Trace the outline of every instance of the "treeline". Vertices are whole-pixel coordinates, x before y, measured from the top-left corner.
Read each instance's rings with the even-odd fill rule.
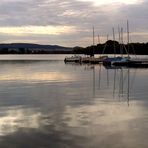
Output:
[[[128,44],[119,44],[119,42],[110,40],[103,44],[98,44],[94,46],[89,46],[85,48],[81,47],[68,48],[57,46],[51,46],[50,48],[50,45],[46,46],[29,44],[29,47],[28,44],[15,44],[10,46],[6,45],[0,46],[0,54],[84,54],[88,55],[99,54],[121,54],[121,53],[125,54],[129,53],[130,54],[144,55],[148,55],[148,43],[131,43],[127,45]],[[58,47],[58,49],[54,49]]]
[[[88,55],[97,54],[121,54],[121,53],[125,54],[129,53],[129,54],[146,55],[148,55],[148,43],[134,43],[124,44],[120,44],[116,41],[109,40],[109,41],[105,42],[107,43],[102,44],[98,44],[94,46],[89,46],[85,48],[79,47],[75,47],[73,50],[74,53],[77,54],[84,54]]]

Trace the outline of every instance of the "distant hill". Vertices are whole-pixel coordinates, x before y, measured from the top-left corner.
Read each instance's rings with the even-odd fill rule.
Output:
[[[73,49],[69,47],[65,47],[56,45],[43,45],[37,44],[23,43],[12,43],[8,44],[0,44],[0,49],[6,48],[13,49],[25,48],[26,50],[26,48],[29,49],[37,49],[52,50],[63,50],[61,51],[66,50],[71,50]]]
[[[5,53],[3,54],[12,53],[61,53],[72,52],[73,48],[69,47],[65,47],[57,45],[42,45],[38,44],[22,43],[12,43],[8,44],[0,44],[0,52],[1,54]]]

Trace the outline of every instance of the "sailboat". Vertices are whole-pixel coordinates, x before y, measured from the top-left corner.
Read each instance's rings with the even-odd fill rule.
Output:
[[[95,39],[94,26],[93,29],[93,48],[92,52],[89,57],[82,57],[81,62],[84,63],[97,64],[98,64],[104,60],[107,56],[103,56],[97,57],[94,56],[95,48],[95,42],[94,37]]]
[[[95,57],[94,56],[94,26],[93,28],[93,50],[91,54],[89,55],[91,56],[76,56],[76,55],[69,57],[65,57],[64,61],[65,63],[68,62],[72,62],[79,63],[77,62],[82,63],[90,63],[90,61],[94,61]]]
[[[80,63],[81,62],[81,58],[83,57],[76,55],[69,57],[65,57],[64,61],[65,63],[70,62]]]
[[[130,59],[129,55],[128,53],[128,57],[123,57],[123,55],[119,56],[116,57],[115,54],[116,50],[115,52],[115,38],[114,27],[113,29],[113,33],[114,47],[114,57],[109,57],[107,58],[103,61],[103,65],[120,65],[118,66],[124,65],[128,63],[129,63]],[[129,31],[128,22],[127,20],[127,25],[128,39],[128,44],[129,42]],[[122,44],[123,46],[123,29],[121,29],[121,34],[122,40],[121,38]]]
[[[122,59],[121,61],[117,61],[113,63],[111,63],[115,66],[124,66],[134,68],[148,68],[148,59],[131,59],[129,55],[129,24],[127,19],[127,38],[128,52],[128,56],[123,58],[125,59],[124,60]]]
[[[123,57],[123,51],[121,51],[122,53],[122,55],[119,60],[112,62],[112,65],[119,66],[126,66],[130,63],[132,63],[131,59],[129,55],[129,24],[127,19],[127,43],[128,49],[127,51],[125,47],[124,47],[127,53],[127,57]],[[121,43],[123,46],[123,28],[121,28]]]

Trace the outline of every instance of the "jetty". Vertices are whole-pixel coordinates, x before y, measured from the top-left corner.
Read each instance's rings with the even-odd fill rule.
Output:
[[[148,65],[148,59],[141,59],[137,58],[135,59],[130,57],[129,52],[129,41],[130,43],[129,34],[129,24],[127,19],[127,50],[125,46],[124,47],[123,36],[123,28],[119,28],[118,26],[119,38],[119,42],[121,43],[122,47],[120,45],[120,56],[116,56],[115,41],[115,34],[114,29],[113,27],[113,32],[114,50],[114,55],[113,57],[109,57],[105,55],[101,55],[97,57],[94,56],[94,45],[95,47],[94,38],[94,26],[93,29],[93,49],[89,56],[77,56],[65,57],[64,61],[65,63],[70,62],[78,63],[95,64],[100,64],[100,63],[104,65],[105,66],[116,66],[133,67],[137,68],[144,67],[142,68],[146,67],[147,69]],[[123,51],[124,49],[127,55],[125,56],[123,56]],[[103,54],[106,47],[106,44],[103,50]],[[107,39],[108,41],[108,37],[107,35]],[[98,40],[99,42],[99,39]]]
[[[79,56],[72,56],[70,57],[65,57],[64,62],[67,63],[71,62],[76,63],[84,63],[97,64],[101,63],[109,56],[103,56],[97,57],[91,56],[93,57],[89,56],[91,57]]]
[[[83,63],[98,64],[103,62],[107,57],[108,59],[108,56],[104,56],[103,54],[103,56],[95,57],[94,54],[94,45],[95,47],[94,34],[95,34],[94,31],[94,26],[93,28],[93,48],[92,53],[89,54],[89,56],[76,56],[76,55],[69,57],[65,57],[64,61],[65,63],[69,62],[73,62],[78,63],[76,62]]]

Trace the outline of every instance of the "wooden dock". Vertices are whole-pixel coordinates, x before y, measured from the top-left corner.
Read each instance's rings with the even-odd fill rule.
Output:
[[[82,57],[81,59],[81,63],[85,63],[96,64],[102,63],[105,58],[107,58],[107,56],[102,56],[98,57]]]
[[[89,57],[77,56],[71,56],[73,57],[68,57],[64,59],[65,63],[73,62],[76,63],[81,63],[96,64],[103,63],[104,61],[107,57],[107,56],[94,57],[94,56]],[[116,62],[112,64],[111,63],[106,65],[120,66],[125,67],[141,68],[148,68],[148,59],[143,59],[137,58],[135,59],[131,59],[127,61],[123,62]]]

